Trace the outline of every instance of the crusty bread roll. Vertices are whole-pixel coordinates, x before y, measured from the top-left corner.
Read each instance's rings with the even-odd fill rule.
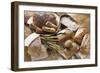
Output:
[[[44,26],[43,25],[42,29],[44,32],[55,33],[56,31],[56,29],[54,28],[52,28]]]
[[[57,35],[59,43],[62,43],[63,44],[66,40],[71,39],[74,33],[70,30],[66,28],[67,29],[64,29],[58,32],[58,35]]]
[[[56,25],[49,21],[47,21],[45,25],[46,26],[48,27],[57,29],[57,25]]]
[[[74,51],[75,52],[79,50],[79,45],[71,40],[67,40],[64,44],[64,47],[70,50],[70,51]]]
[[[89,55],[90,53],[90,35],[89,34],[85,34],[84,38],[83,39],[80,47],[80,51],[82,54]]]
[[[81,44],[82,40],[84,36],[87,32],[87,29],[85,28],[79,28],[76,33],[74,37],[73,36],[73,40],[79,44]]]

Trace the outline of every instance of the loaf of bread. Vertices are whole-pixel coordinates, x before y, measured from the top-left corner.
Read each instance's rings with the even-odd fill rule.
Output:
[[[34,30],[35,32],[40,34],[41,33],[50,32],[51,34],[52,30],[50,30],[50,28],[54,30],[53,32],[56,32],[58,30],[59,20],[58,21],[59,17],[60,16],[56,16],[58,15],[54,13],[43,13],[39,12],[41,13],[33,13],[33,16],[31,17],[27,20],[27,25],[28,23],[33,33]],[[44,28],[45,27],[47,28]],[[42,30],[43,30],[43,31],[42,32]],[[48,31],[49,30],[51,31]]]
[[[79,24],[69,15],[62,15],[60,19],[61,26],[62,25],[63,25],[68,29],[72,31],[76,31],[79,27]]]
[[[44,45],[43,46],[39,37],[37,38],[32,42],[28,48],[28,53],[31,57],[31,60],[35,61],[36,60],[40,60],[46,58],[48,56],[47,51],[47,50]]]

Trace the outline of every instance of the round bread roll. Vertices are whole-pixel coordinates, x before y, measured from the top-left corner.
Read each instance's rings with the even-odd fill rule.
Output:
[[[64,29],[58,32],[58,35],[57,35],[59,43],[62,43],[63,44],[66,40],[71,39],[74,33],[70,30],[66,28],[67,29]]]
[[[71,40],[67,40],[64,44],[64,47],[70,50],[70,51],[77,52],[79,49],[79,45]]]

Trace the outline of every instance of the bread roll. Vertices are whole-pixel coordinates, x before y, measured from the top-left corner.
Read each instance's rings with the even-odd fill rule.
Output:
[[[58,37],[58,41],[61,43],[64,42],[69,39],[72,38],[73,34],[73,32],[67,29],[62,29],[64,30],[59,31],[57,37]]]
[[[69,51],[77,52],[79,49],[79,45],[71,40],[67,40],[64,44],[64,46],[65,48],[71,50]]]
[[[49,21],[47,21],[46,24],[47,27],[53,28],[57,29],[57,25],[56,25]]]
[[[52,28],[44,26],[43,25],[42,29],[44,32],[55,33],[56,31],[56,29],[54,28]]]
[[[79,28],[76,33],[74,37],[73,36],[74,41],[78,43],[79,44],[81,44],[82,40],[84,36],[87,32],[87,29],[85,28]]]
[[[90,38],[89,34],[85,34],[84,38],[83,39],[81,44],[80,51],[82,54],[89,55],[90,53]]]

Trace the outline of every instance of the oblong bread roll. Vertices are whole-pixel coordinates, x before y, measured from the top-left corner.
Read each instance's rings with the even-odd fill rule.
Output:
[[[83,39],[81,44],[80,51],[82,54],[89,54],[90,52],[90,35],[89,34],[85,34],[84,38]]]
[[[73,40],[79,44],[81,44],[82,40],[84,36],[87,32],[87,29],[85,28],[79,28],[76,33],[74,37],[73,36]]]

